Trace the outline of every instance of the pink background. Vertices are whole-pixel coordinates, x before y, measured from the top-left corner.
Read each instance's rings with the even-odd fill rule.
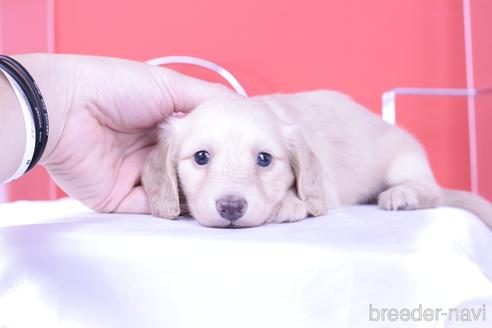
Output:
[[[48,51],[114,56],[142,60],[177,54],[198,56],[220,63],[234,74],[250,94],[297,91],[321,88],[337,89],[349,94],[375,112],[380,112],[382,92],[397,86],[465,88],[466,84],[462,2],[458,0],[391,0],[371,1],[353,0],[339,1],[317,0],[269,1],[185,0],[177,1],[143,0],[136,1],[98,0],[70,1],[0,0],[0,46],[5,53]],[[437,178],[443,186],[464,189],[470,189],[466,105],[466,98],[430,97],[413,96],[398,99],[398,123],[416,135],[425,145]],[[485,0],[473,0],[472,16],[475,87],[492,86],[492,2]],[[480,193],[492,200],[492,154],[489,150],[492,143],[492,96],[478,96],[476,100],[477,107]],[[9,186],[9,199],[54,197],[62,194],[47,183],[46,174],[39,170]],[[198,77],[217,79],[213,75],[198,69],[176,67]]]

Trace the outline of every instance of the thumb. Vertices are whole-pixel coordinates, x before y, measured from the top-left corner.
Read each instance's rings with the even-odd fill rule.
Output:
[[[147,196],[142,186],[135,186],[130,192],[121,202],[118,206],[114,211],[116,213],[145,214],[150,214],[150,209]]]

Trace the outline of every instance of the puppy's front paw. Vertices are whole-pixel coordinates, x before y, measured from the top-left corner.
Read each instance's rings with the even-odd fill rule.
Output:
[[[414,210],[420,208],[419,203],[419,198],[417,193],[415,189],[408,187],[404,185],[400,185],[391,188],[383,192],[379,195],[378,202],[379,207],[386,210]]]
[[[284,198],[280,203],[267,222],[271,223],[294,222],[307,217],[308,213],[304,202],[299,199],[296,194],[293,190],[289,190]]]
[[[180,212],[179,204],[175,204],[177,203],[164,200],[158,197],[150,197],[149,205],[150,209],[152,215],[172,220],[179,216]]]
[[[378,204],[382,209],[391,210],[411,210],[438,207],[442,202],[442,193],[437,185],[408,182],[397,185],[390,188],[380,194],[378,200]]]

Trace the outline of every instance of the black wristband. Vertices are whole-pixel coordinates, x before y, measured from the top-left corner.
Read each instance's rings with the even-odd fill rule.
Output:
[[[48,140],[49,130],[49,125],[48,116],[45,103],[41,93],[37,85],[32,77],[26,69],[16,60],[8,56],[0,55],[0,67],[19,84],[28,101],[32,112],[36,134],[36,141],[33,156],[27,169],[24,173],[26,173],[34,167],[40,160],[44,152]]]

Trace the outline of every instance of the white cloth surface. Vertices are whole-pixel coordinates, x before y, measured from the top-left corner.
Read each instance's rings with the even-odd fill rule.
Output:
[[[287,224],[269,225],[246,229],[215,229],[202,227],[196,221],[185,219],[170,221],[143,215],[101,214],[91,212],[72,199],[53,202],[20,202],[0,205],[0,327],[211,327],[335,327],[492,327],[492,234],[478,218],[463,210],[447,208],[407,212],[386,212],[371,206],[346,207],[331,211],[328,215]],[[474,322],[452,321],[443,316],[439,320],[371,321],[369,308],[417,309],[420,305],[424,308],[488,310],[487,317]]]

